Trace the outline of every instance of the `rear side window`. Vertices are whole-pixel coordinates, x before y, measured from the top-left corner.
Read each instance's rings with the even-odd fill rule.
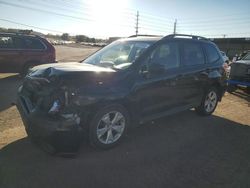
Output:
[[[0,48],[3,49],[10,49],[14,48],[14,43],[12,37],[4,36],[0,36]]]
[[[24,39],[23,41],[22,37],[12,37],[13,42],[15,50],[16,49],[24,49],[25,48]]]
[[[185,66],[189,66],[203,64],[205,63],[205,60],[203,52],[201,47],[200,44],[196,43],[183,43],[182,47],[183,55],[182,53],[183,60],[182,58],[183,63]]]
[[[168,42],[160,45],[154,50],[151,56],[151,60],[153,64],[154,63],[164,65],[165,69],[168,69],[175,68],[179,67],[179,53],[178,44],[173,42]]]
[[[211,44],[204,44],[204,46],[207,56],[208,63],[213,63],[217,61],[217,59],[218,61],[220,57],[216,48]],[[224,55],[226,54],[221,54]]]
[[[45,49],[45,47],[42,42],[38,39],[32,38],[25,38],[25,45],[27,49],[43,50]]]

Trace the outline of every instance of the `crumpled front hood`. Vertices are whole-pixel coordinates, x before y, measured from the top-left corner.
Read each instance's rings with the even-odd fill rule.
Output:
[[[46,77],[54,76],[58,76],[67,74],[76,73],[76,74],[90,72],[98,74],[101,73],[105,72],[108,73],[116,72],[116,71],[110,68],[106,68],[88,64],[82,63],[72,62],[68,62],[70,63],[61,63],[45,64],[37,66],[36,66],[31,69],[30,76],[41,76],[46,75]]]

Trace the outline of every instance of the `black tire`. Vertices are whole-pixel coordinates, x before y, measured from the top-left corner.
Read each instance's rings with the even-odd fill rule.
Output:
[[[120,105],[111,105],[100,109],[92,119],[89,129],[89,140],[91,145],[97,148],[104,149],[109,149],[115,146],[120,143],[126,134],[128,127],[130,123],[130,118],[128,113],[126,109]],[[117,124],[113,123],[112,115],[113,113],[115,118],[115,115],[122,117]],[[120,134],[114,127],[121,127],[123,128],[119,128],[121,132]],[[112,139],[114,139],[112,142],[110,139],[111,137],[107,135],[112,135]],[[107,125],[106,121],[108,121],[109,119],[109,125]],[[106,130],[101,133],[101,129]],[[98,129],[99,131],[99,137],[98,134]],[[105,141],[106,139],[106,143],[104,143]],[[102,120],[105,119],[105,121]],[[117,114],[115,113],[118,112]],[[119,124],[121,125],[116,125]],[[110,134],[108,133],[111,132]]]
[[[218,91],[215,87],[211,87],[213,88],[208,89],[205,93],[202,99],[200,106],[196,107],[195,109],[198,114],[203,116],[207,116],[212,114],[215,110],[219,99]],[[214,100],[212,100],[212,96],[214,96]]]

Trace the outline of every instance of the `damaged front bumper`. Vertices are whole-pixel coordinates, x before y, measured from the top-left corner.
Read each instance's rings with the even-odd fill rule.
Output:
[[[23,121],[26,131],[28,135],[48,152],[53,153],[74,153],[79,149],[80,143],[82,139],[83,131],[80,125],[80,118],[75,114],[51,115],[39,109],[39,107],[34,107],[31,102],[29,98],[23,95],[22,94],[21,89],[19,89],[18,97],[17,102],[17,107],[19,111]]]

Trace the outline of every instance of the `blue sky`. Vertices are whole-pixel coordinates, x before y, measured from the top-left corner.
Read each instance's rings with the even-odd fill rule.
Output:
[[[136,13],[139,11],[139,34],[151,34],[166,35],[172,33],[175,19],[177,20],[177,33],[193,34],[200,35],[212,38],[221,37],[250,37],[250,0],[240,0],[236,1],[230,0],[211,0],[207,1],[195,0],[118,0],[0,0],[0,27],[20,28],[27,29],[32,29],[45,33],[61,34],[66,32],[72,35],[79,34],[84,34],[93,37],[107,38],[111,36],[127,36],[135,34]]]

